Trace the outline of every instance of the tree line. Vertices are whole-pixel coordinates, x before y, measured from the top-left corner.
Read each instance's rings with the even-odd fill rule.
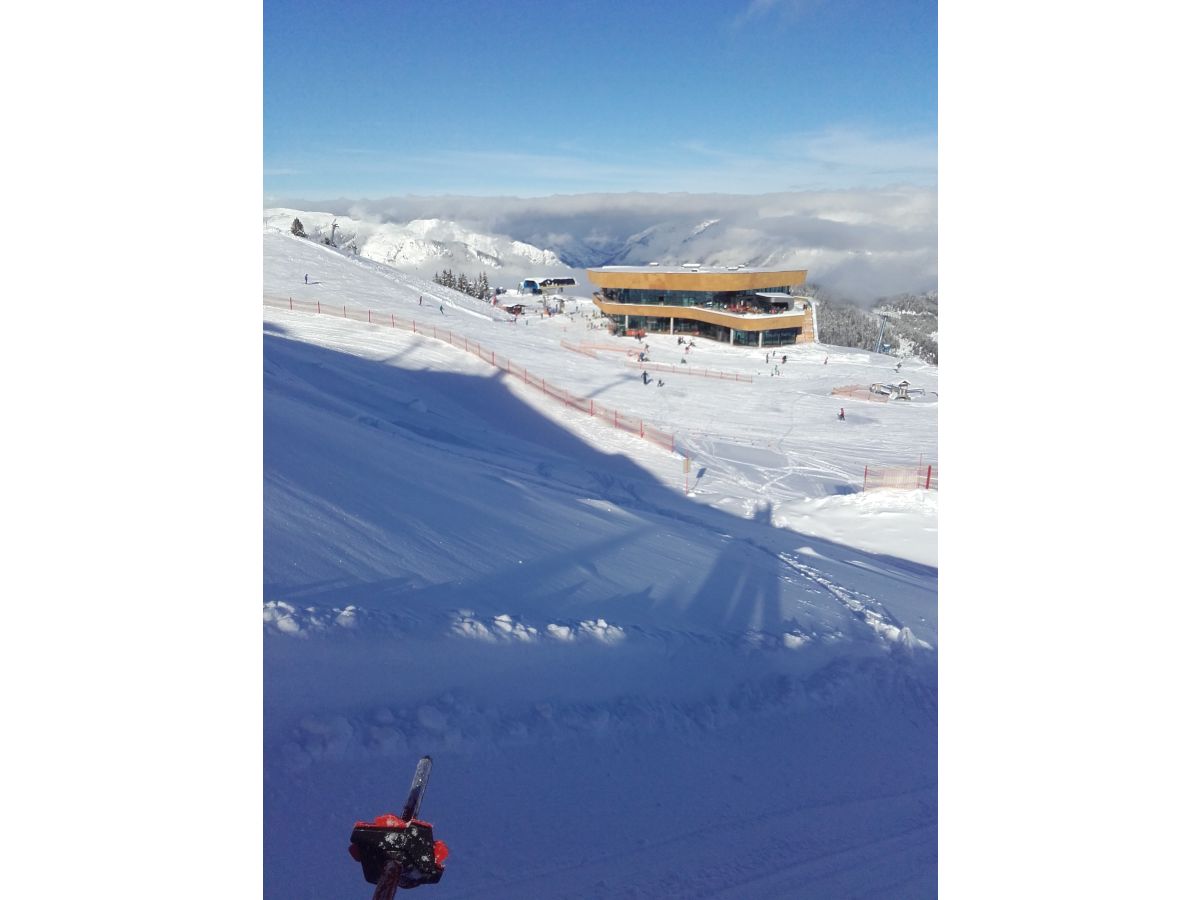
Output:
[[[308,237],[301,221],[298,217],[293,220],[291,227],[291,234],[295,236],[307,239]],[[349,252],[353,255],[358,255],[359,251],[356,242],[352,241],[348,246]],[[330,237],[324,237],[322,240],[324,245],[340,249]]]
[[[492,291],[485,273],[481,273],[471,282],[464,273],[455,274],[449,269],[444,269],[441,273],[434,276],[432,280],[439,285],[453,289],[470,296],[480,299],[486,299],[491,296]]]
[[[818,285],[808,284],[805,292],[818,301],[817,318],[819,337],[822,343],[875,351],[881,341],[888,349],[884,351],[893,355],[911,355],[933,364],[938,363],[938,343],[935,336],[938,330],[937,291],[932,291],[921,295],[905,294],[877,299],[870,310],[866,310],[821,290]]]

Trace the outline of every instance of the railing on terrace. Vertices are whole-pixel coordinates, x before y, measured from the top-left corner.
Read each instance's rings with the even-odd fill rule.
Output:
[[[597,303],[615,307],[643,307],[666,310],[677,310],[683,313],[702,311],[741,317],[761,316],[768,317],[791,314],[801,316],[806,315],[806,311],[792,308],[781,308],[769,306],[758,307],[747,304],[716,305],[671,303],[665,301],[639,300],[621,300],[604,297],[598,294],[593,294],[594,299]]]

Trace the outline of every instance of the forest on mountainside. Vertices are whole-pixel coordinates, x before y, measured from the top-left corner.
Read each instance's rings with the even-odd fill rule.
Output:
[[[819,338],[822,343],[882,352],[899,357],[916,357],[933,364],[938,363],[938,299],[936,290],[920,294],[905,293],[877,299],[867,310],[822,290],[819,285],[808,284],[805,292],[817,302],[817,319]]]

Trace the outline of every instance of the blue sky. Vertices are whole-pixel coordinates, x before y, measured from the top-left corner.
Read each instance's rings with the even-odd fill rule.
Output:
[[[268,199],[454,194],[527,197],[566,193],[650,191],[757,193],[775,191],[937,184],[937,6],[930,0],[698,0],[692,2],[432,0],[374,0],[346,3],[264,0],[264,193]]]

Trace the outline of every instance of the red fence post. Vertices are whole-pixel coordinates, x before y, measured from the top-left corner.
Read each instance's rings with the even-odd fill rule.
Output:
[[[645,438],[644,425],[644,421],[639,419],[639,436]]]
[[[868,467],[864,465],[864,477],[863,488],[864,492],[866,491]]]
[[[293,298],[289,297],[289,310],[293,309],[292,299]]]
[[[391,325],[394,329],[395,323],[394,314],[390,314]]]
[[[932,467],[930,464],[927,468],[926,478],[925,485],[925,489],[928,490],[930,486],[931,480],[931,475]]]
[[[368,322],[370,323],[372,322],[371,315],[371,311],[372,310],[368,309]]]
[[[594,399],[589,399],[589,415],[594,416],[595,411],[594,410]]]
[[[317,311],[319,315],[321,311],[319,300],[317,302]]]
[[[346,307],[345,304],[343,308],[344,310],[344,318],[348,317],[347,316]]]

